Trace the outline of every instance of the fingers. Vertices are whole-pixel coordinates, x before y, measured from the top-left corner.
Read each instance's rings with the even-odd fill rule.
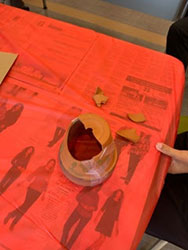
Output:
[[[156,145],[156,149],[164,154],[165,154],[174,158],[175,157],[177,156],[178,152],[176,151],[179,151],[163,143],[157,143]]]
[[[188,151],[186,150],[177,150],[163,143],[157,143],[156,145],[156,149],[162,153],[171,157],[176,160],[186,162],[184,163],[188,163]]]

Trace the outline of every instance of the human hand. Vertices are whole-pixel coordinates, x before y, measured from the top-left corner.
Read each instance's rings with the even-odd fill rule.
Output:
[[[188,150],[177,150],[163,143],[157,143],[156,145],[156,149],[162,153],[171,157],[172,159],[171,164],[168,170],[168,173],[173,174],[179,174],[188,173]]]

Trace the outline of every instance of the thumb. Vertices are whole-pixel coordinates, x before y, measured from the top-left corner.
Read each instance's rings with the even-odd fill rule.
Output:
[[[174,160],[181,161],[187,164],[188,164],[188,150],[177,150],[163,143],[157,143],[156,145],[156,149],[164,154],[169,156],[173,158]]]
[[[162,153],[169,156],[173,158],[177,158],[178,156],[179,151],[163,143],[157,143],[156,145],[156,149]]]

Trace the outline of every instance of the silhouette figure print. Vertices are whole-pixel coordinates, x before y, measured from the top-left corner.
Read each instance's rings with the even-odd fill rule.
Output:
[[[120,210],[124,196],[124,192],[120,189],[116,189],[112,194],[106,201],[100,211],[99,211],[95,220],[98,221],[99,217],[101,217],[95,229],[99,234],[99,236],[93,244],[86,249],[89,250],[96,250],[100,249],[100,248],[106,239],[107,237],[111,237],[115,226],[115,230],[116,234],[117,235],[119,231],[118,225],[118,221]]]
[[[0,121],[0,132],[1,132],[8,127],[11,126],[16,123],[16,122],[20,116],[24,108],[23,104],[19,103],[16,104],[10,109],[6,112],[3,119],[1,120]]]
[[[13,158],[11,162],[12,166],[8,171],[3,178],[0,183],[0,195],[5,192],[10,185],[18,178],[27,167],[28,164],[34,152],[34,148],[33,146],[29,146],[25,148]]]
[[[24,202],[17,208],[11,212],[6,216],[4,220],[4,224],[8,223],[9,220],[12,219],[11,226],[10,224],[9,230],[13,230],[15,226],[18,222],[29,209],[40,196],[46,192],[49,181],[50,178],[54,170],[56,162],[55,159],[50,159],[45,165],[38,168],[30,175],[29,176],[27,180],[31,182],[27,189],[27,191]]]
[[[81,232],[88,223],[92,217],[94,211],[96,211],[98,207],[99,197],[98,193],[101,187],[101,185],[94,187],[86,187],[81,190],[76,197],[78,204],[69,217],[64,226],[61,240],[61,244],[69,249],[71,249],[72,246],[80,234]],[[75,228],[74,229],[71,233],[71,235],[69,235],[72,228],[73,227]],[[75,223],[77,225],[74,227]]]

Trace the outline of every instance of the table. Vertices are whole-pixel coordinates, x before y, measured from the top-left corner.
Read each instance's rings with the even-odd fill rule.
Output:
[[[158,199],[162,188],[169,163],[169,158],[160,155],[155,148],[156,142],[163,141],[172,146],[174,142],[178,123],[182,99],[184,83],[184,70],[182,64],[176,59],[164,54],[120,40],[86,29],[0,4],[0,51],[18,53],[19,57],[0,88],[0,96],[1,100],[0,113],[1,120],[0,125],[0,206],[1,210],[0,221],[0,246],[4,249],[22,249],[26,250],[35,249],[39,250],[61,249],[65,246],[69,249],[119,249],[136,249],[141,239]],[[66,130],[71,120],[80,114],[90,112],[99,114],[109,122],[118,151],[118,161],[112,176],[101,187],[85,188],[72,183],[64,177],[59,164],[58,156],[59,148]],[[140,143],[134,144],[115,136],[115,132],[122,127],[131,128],[136,128],[141,137]],[[109,98],[107,104],[98,109],[91,98],[97,86],[100,86]],[[143,112],[148,120],[144,123],[136,124],[127,119],[127,114],[133,112]]]

